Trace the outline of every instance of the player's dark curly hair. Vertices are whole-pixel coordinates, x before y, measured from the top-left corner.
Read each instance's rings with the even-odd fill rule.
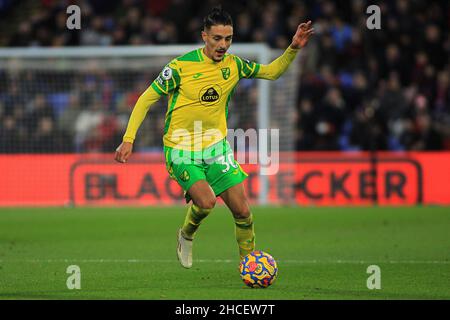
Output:
[[[218,7],[214,7],[210,13],[204,18],[203,23],[204,30],[211,28],[211,26],[216,25],[233,25],[233,22],[231,17],[229,13],[225,11],[220,6]]]

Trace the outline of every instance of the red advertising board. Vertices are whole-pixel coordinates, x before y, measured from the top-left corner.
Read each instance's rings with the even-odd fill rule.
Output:
[[[276,174],[269,176],[269,203],[328,206],[370,205],[376,203],[380,205],[450,205],[450,189],[446,187],[450,179],[450,152],[422,153],[377,153],[376,158],[366,153],[312,153],[281,154],[279,169]],[[169,178],[165,168],[162,154],[142,155],[134,154],[131,161],[125,165],[114,162],[112,154],[83,155],[68,155],[0,155],[0,164],[1,182],[0,187],[0,206],[56,206],[73,205],[77,206],[92,205],[96,206],[109,205],[167,205],[184,203],[183,193],[177,183]],[[243,165],[243,169],[250,175],[244,183],[250,200],[255,203],[258,199],[259,187],[258,165]]]

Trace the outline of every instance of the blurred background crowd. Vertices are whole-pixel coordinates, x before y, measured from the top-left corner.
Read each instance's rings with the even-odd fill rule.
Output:
[[[316,32],[303,56],[294,119],[296,123],[295,148],[301,150],[450,150],[450,36],[450,7],[448,1],[418,0],[373,1],[355,0],[288,0],[284,1],[266,0],[228,1],[221,4],[234,18],[234,42],[264,42],[273,48],[284,49],[288,46],[299,22],[312,20]],[[148,0],[90,0],[78,1],[44,0],[0,0],[0,46],[5,47],[42,47],[138,45],[201,43],[202,18],[220,1]],[[101,110],[114,99],[114,89],[108,79],[104,80],[99,91],[99,83],[95,78],[83,80],[81,93],[68,95],[65,110],[59,110],[51,97],[43,92],[29,96],[23,94],[27,77],[37,85],[32,74],[25,74],[20,84],[5,78],[0,69],[0,153],[35,152],[79,152],[100,151],[111,152],[120,143],[127,117],[103,116]],[[127,115],[140,93],[145,90],[145,82],[139,82],[122,95],[118,109]],[[67,30],[66,25],[66,7],[74,3],[81,7],[81,30]],[[366,26],[366,7],[376,3],[381,9],[381,30],[369,30]],[[163,129],[162,117],[154,124]],[[91,99],[91,95],[101,95],[100,99]]]

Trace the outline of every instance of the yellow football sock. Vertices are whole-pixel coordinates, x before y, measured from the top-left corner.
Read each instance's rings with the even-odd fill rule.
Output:
[[[184,223],[182,227],[182,233],[185,238],[189,239],[193,239],[198,228],[202,220],[208,216],[212,209],[204,209],[199,207],[194,204],[192,204],[188,209]]]
[[[255,237],[252,213],[248,218],[238,219],[235,218],[235,233],[239,248],[239,252],[242,259],[248,254],[255,250]]]

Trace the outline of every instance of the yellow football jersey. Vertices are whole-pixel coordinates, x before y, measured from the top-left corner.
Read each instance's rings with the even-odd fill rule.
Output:
[[[251,78],[258,73],[260,65],[240,58],[231,54],[226,54],[221,62],[215,62],[204,54],[203,50],[199,48],[173,60],[166,66],[150,86],[160,94],[169,96],[168,109],[166,115],[163,141],[164,145],[181,149],[198,151],[222,140],[227,135],[227,125],[228,105],[235,87],[241,78]]]
[[[200,151],[224,139],[227,134],[227,126],[228,104],[240,79],[245,78],[260,78],[274,80],[283,74],[295,57],[298,50],[289,48],[279,57],[268,65],[264,65],[249,61],[232,54],[225,54],[221,62],[215,62],[204,54],[203,49],[199,48],[173,60],[168,64],[164,68],[148,89],[141,95],[131,115],[123,140],[124,141],[133,143],[138,129],[151,105],[163,95],[168,96],[168,107],[165,118],[165,124],[163,140],[164,145],[185,150]]]

